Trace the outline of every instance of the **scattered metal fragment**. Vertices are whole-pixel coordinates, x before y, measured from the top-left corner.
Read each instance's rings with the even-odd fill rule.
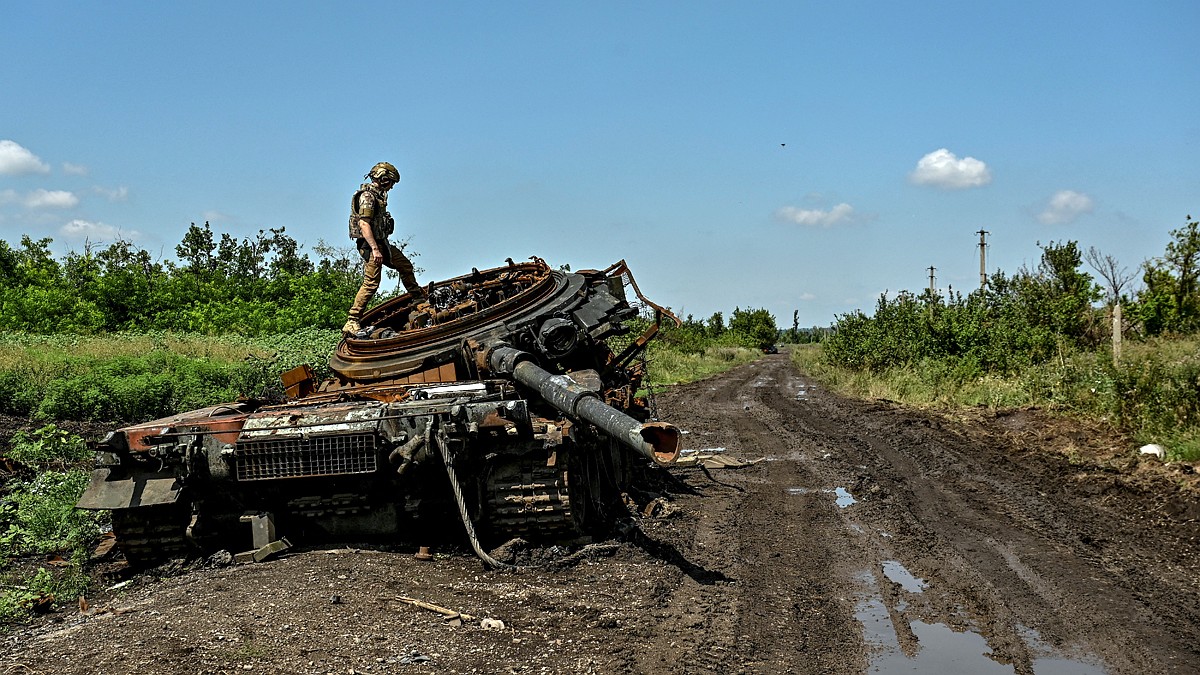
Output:
[[[264,561],[278,554],[291,548],[291,545],[285,537],[271,542],[259,548],[236,554],[234,557],[234,561],[240,564],[259,562]]]

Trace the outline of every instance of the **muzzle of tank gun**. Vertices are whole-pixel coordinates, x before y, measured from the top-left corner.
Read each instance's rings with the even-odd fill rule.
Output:
[[[676,461],[680,453],[681,435],[677,427],[668,423],[659,422],[643,423],[604,403],[596,392],[577,383],[568,376],[552,374],[535,364],[531,354],[506,346],[501,346],[492,350],[488,357],[488,365],[494,372],[510,374],[519,382],[535,390],[555,408],[570,417],[587,421],[595,425],[623,444],[660,465],[669,465]]]

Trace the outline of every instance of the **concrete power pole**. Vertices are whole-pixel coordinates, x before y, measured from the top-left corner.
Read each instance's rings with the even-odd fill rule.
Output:
[[[986,262],[986,236],[989,232],[982,229],[977,232],[980,236],[979,246],[980,266],[980,289],[985,288],[987,283]]]
[[[927,309],[930,319],[933,320],[934,310],[934,300],[936,292],[935,279],[935,267],[931,265],[931,266],[927,268],[929,272],[929,299],[927,305]]]

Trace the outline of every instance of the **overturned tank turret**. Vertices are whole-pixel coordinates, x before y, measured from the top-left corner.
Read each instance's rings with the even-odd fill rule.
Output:
[[[644,351],[663,320],[677,319],[642,295],[624,261],[603,270],[559,271],[537,258],[430,284],[422,297],[407,293],[382,303],[362,316],[363,330],[342,340],[329,363],[336,377],[318,383],[307,365],[283,374],[284,402],[239,401],[119,429],[97,444],[96,467],[79,507],[112,510],[116,541],[132,563],[147,563],[192,551],[253,549],[278,538],[298,542],[381,540],[433,546],[464,535],[477,552],[514,536],[540,542],[570,542],[605,533],[627,513],[621,496],[649,467],[673,463],[679,452],[680,434],[674,426],[653,420],[647,401],[638,395],[645,372]],[[652,316],[635,335],[628,326],[640,311],[626,298],[629,289]]]

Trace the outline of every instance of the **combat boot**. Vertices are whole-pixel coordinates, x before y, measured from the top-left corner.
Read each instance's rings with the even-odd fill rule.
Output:
[[[361,329],[359,322],[355,317],[349,317],[342,329],[342,334],[345,336],[350,336],[358,333]]]

